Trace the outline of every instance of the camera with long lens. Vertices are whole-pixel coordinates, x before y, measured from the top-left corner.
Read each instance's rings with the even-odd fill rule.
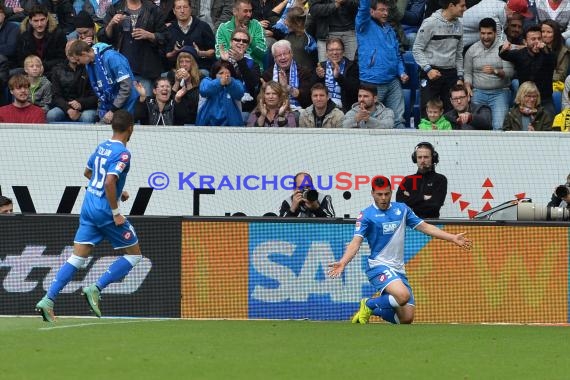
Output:
[[[570,220],[570,210],[565,207],[550,207],[533,203],[530,198],[525,198],[508,201],[501,204],[486,211],[477,214],[473,219],[483,220],[506,221],[566,221]]]
[[[318,194],[317,190],[309,188],[304,188],[306,189],[302,189],[302,197],[308,201],[311,202],[316,201],[318,198]]]
[[[570,210],[565,207],[551,207],[530,203],[519,203],[517,207],[517,220],[522,221],[566,221],[570,220]]]

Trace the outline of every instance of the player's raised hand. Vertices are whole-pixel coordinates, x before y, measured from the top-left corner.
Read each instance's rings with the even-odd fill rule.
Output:
[[[328,265],[329,269],[328,272],[328,276],[331,278],[339,278],[341,275],[345,267],[341,262],[335,262]]]
[[[123,191],[120,198],[122,202],[123,202],[127,201],[130,197],[129,193],[127,191]]]

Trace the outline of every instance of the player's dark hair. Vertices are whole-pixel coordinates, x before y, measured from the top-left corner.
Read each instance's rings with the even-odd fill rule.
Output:
[[[13,204],[12,198],[11,200],[10,198],[0,195],[0,207],[8,205]]]
[[[134,125],[133,115],[127,111],[122,109],[119,109],[113,113],[112,124],[112,128],[114,132],[120,132],[118,133],[127,132],[128,128]]]
[[[483,28],[492,28],[493,32],[495,32],[497,31],[497,27],[496,22],[494,19],[490,18],[486,17],[488,18],[483,18],[479,23],[479,30],[481,30]]]
[[[372,179],[371,183],[372,187],[372,191],[378,190],[382,190],[387,189],[385,188],[391,189],[391,183],[390,181],[387,177],[383,176],[377,176]]]
[[[570,194],[570,192],[569,188],[565,185],[561,185],[557,187],[555,191],[555,195],[559,198],[564,198]]]

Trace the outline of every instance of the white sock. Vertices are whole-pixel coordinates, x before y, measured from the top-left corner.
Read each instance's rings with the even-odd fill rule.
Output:
[[[73,266],[78,269],[84,268],[86,264],[87,258],[78,256],[74,254],[73,254],[68,258],[67,262]]]
[[[123,257],[134,267],[142,260],[142,255],[131,255],[125,254]]]

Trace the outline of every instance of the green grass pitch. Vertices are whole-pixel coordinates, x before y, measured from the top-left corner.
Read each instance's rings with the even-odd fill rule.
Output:
[[[0,321],[0,379],[162,379],[452,379],[570,379],[570,329],[566,326],[458,325],[417,324],[406,326],[394,326],[386,324],[352,325],[348,322],[188,320],[61,318],[54,324],[43,323],[40,318],[2,317]]]

